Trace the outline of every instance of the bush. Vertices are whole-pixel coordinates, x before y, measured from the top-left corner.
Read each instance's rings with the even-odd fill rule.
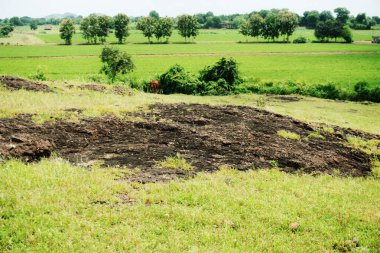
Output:
[[[100,56],[102,63],[104,64],[102,68],[101,67],[101,72],[104,72],[110,79],[112,83],[113,83],[117,75],[117,74],[122,73],[120,74],[125,74],[132,71],[135,67],[134,63],[132,61],[131,56],[124,52],[119,51],[117,48],[107,47],[104,47]]]
[[[293,40],[294,45],[295,44],[298,44],[307,43],[307,38],[302,36],[300,37],[299,37]]]
[[[228,95],[229,93],[228,86],[229,86],[227,82],[223,79],[219,79],[218,81],[211,81],[207,83],[203,82],[202,83],[199,87],[200,94],[203,95]]]
[[[227,59],[223,57],[213,66],[208,66],[204,68],[204,69],[200,71],[200,80],[206,82],[218,82],[218,80],[223,79],[227,82],[228,86],[228,88],[227,86],[228,91],[232,91],[234,87],[235,84],[238,84],[242,81],[240,77],[239,78],[238,65],[237,63],[233,58]]]
[[[185,94],[194,94],[198,93],[198,87],[201,84],[197,78],[191,74],[185,71],[183,67],[177,64],[173,66],[167,71],[159,76],[160,88],[164,94],[182,93]]]
[[[37,70],[38,71],[34,74],[29,75],[29,78],[33,80],[44,81],[48,80],[47,79],[43,70],[41,70],[43,69],[39,67]]]
[[[367,82],[363,81],[362,82],[358,82],[354,87],[354,93],[352,96],[352,100],[359,101],[365,101],[380,102],[380,88],[378,87],[377,87],[373,89],[369,89],[368,84]]]
[[[333,99],[339,99],[341,94],[341,90],[337,89],[335,85],[331,83],[327,84],[319,84],[314,86],[310,86],[310,88],[306,90],[306,94],[304,95],[308,95],[320,98]]]

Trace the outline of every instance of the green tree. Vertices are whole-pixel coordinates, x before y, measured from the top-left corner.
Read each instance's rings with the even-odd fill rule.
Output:
[[[239,33],[240,33],[246,37],[246,41],[248,41],[248,36],[250,36],[250,25],[248,21],[246,19],[240,26]]]
[[[119,49],[110,47],[104,47],[100,56],[103,65],[101,69],[101,72],[105,73],[110,79],[112,83],[114,82],[117,75],[120,74],[125,74],[133,71],[135,67],[130,55],[129,55],[125,52],[119,51]]]
[[[38,21],[35,19],[33,19],[30,24],[30,29],[33,30],[37,30],[38,26]]]
[[[296,28],[298,25],[298,18],[297,14],[287,11],[280,11],[277,16],[279,24],[279,30],[281,35],[286,36],[286,41],[289,41],[289,36],[291,36],[294,32]]]
[[[352,33],[350,27],[347,25],[346,25],[342,28],[340,36],[344,39],[346,43],[351,43],[353,42]]]
[[[337,16],[336,15],[336,20],[342,23],[342,24],[346,24],[349,18],[350,11],[348,9],[341,7],[337,8],[333,11],[335,12]]]
[[[160,18],[156,23],[154,34],[158,41],[162,40],[161,39],[161,38],[165,38],[167,42],[169,38],[172,34],[174,23],[172,19],[173,18],[165,17],[164,18]]]
[[[64,40],[67,45],[70,45],[72,41],[72,37],[75,32],[75,30],[74,23],[69,19],[63,19],[60,24],[59,33],[60,31],[60,38]]]
[[[157,11],[153,10],[151,12],[150,10],[149,17],[155,18],[153,19],[159,20],[160,18],[159,13]]]
[[[111,28],[111,20],[108,16],[102,15],[104,16],[99,16],[97,17],[98,29],[96,32],[97,38],[98,36],[101,43],[105,43],[106,41],[106,37],[108,37],[110,26]]]
[[[9,20],[9,24],[12,26],[21,26],[23,25],[20,19],[20,18],[15,16],[15,17],[10,18]]]
[[[177,27],[181,36],[184,37],[187,42],[187,39],[191,37],[195,38],[198,35],[199,31],[199,25],[195,16],[187,15],[182,15],[178,17],[177,18]]]
[[[334,19],[333,14],[329,11],[322,11],[319,16],[320,17],[320,21],[334,20],[332,19]]]
[[[136,27],[136,29],[141,30],[144,36],[148,38],[149,43],[151,43],[151,38],[154,36],[156,27],[156,23],[158,22],[156,19],[149,16],[150,17],[145,17],[139,18]]]
[[[276,41],[274,40],[279,37],[280,33],[279,28],[279,23],[277,15],[274,13],[269,13],[265,19],[264,18],[265,23],[263,31],[263,37],[267,39],[272,39],[272,41]]]
[[[80,30],[82,30],[82,36],[89,42],[87,43],[92,43],[96,44],[98,39],[99,27],[98,17],[94,14],[92,14],[82,20],[80,26]]]
[[[125,38],[129,36],[129,31],[128,27],[130,20],[128,16],[124,14],[119,14],[114,17],[114,21],[115,35],[118,40],[119,44],[122,44],[125,39]]]
[[[258,37],[263,34],[262,33],[264,28],[265,23],[263,17],[259,14],[254,14],[253,16],[252,14],[248,20],[249,28],[249,36],[256,37]]]
[[[7,37],[11,31],[12,32],[14,30],[13,26],[9,25],[4,25],[6,26],[0,26],[0,37]]]

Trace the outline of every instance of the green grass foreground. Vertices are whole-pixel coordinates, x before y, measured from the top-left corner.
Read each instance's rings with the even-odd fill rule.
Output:
[[[190,180],[143,185],[114,180],[121,170],[84,169],[73,167],[58,158],[27,165],[14,160],[0,164],[0,196],[0,252],[123,252],[132,250],[136,252],[310,252],[331,252],[343,247],[346,240],[358,239],[360,252],[378,252],[380,245],[378,234],[380,227],[380,183],[372,178],[343,178],[331,176],[290,175],[276,170],[266,170],[242,172],[224,169],[214,174],[201,174]],[[300,227],[293,232],[288,226],[294,222],[300,222]]]

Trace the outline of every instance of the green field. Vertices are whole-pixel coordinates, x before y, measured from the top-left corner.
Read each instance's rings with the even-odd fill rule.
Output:
[[[242,75],[250,80],[255,79],[259,79],[263,81],[304,81],[312,84],[333,82],[340,86],[349,88],[359,81],[366,81],[373,86],[379,86],[380,74],[380,54],[374,55],[304,55],[244,56],[233,56],[238,61]],[[97,58],[66,58],[56,59],[52,58],[0,59],[0,73],[17,75],[26,77],[36,72],[38,68],[42,68],[45,72],[48,79],[57,80],[69,80],[86,81],[90,76],[98,73],[101,66],[100,60]],[[165,71],[171,66],[178,63],[182,65],[189,71],[195,73],[207,65],[211,65],[221,57],[211,56],[195,56],[187,57],[171,56],[169,57],[135,57],[136,70],[131,76],[138,79],[147,80],[154,78]]]
[[[378,178],[347,178],[325,175],[316,176],[287,174],[276,169],[268,170],[240,172],[227,168],[213,174],[201,173],[193,179],[172,181],[168,183],[140,184],[116,180],[126,170],[109,168],[105,170],[95,167],[90,170],[73,166],[57,157],[37,163],[27,164],[13,160],[0,163],[0,211],[1,215],[0,230],[0,252],[49,252],[100,251],[104,252],[127,251],[186,252],[200,251],[311,252],[333,251],[342,248],[347,240],[358,240],[360,247],[355,249],[367,252],[376,252],[379,247],[378,235],[380,220],[379,211],[380,199]],[[242,95],[219,97],[203,97],[179,95],[167,96],[137,92],[127,96],[68,88],[58,83],[49,84],[55,89],[56,93],[42,93],[0,90],[1,118],[21,113],[33,113],[35,119],[48,119],[52,116],[59,116],[69,108],[83,109],[83,116],[92,117],[110,113],[118,115],[130,110],[137,110],[151,103],[171,103],[181,101],[189,103],[226,104],[256,106],[259,100],[266,100],[264,109],[292,116],[308,122],[331,124],[363,130],[380,134],[380,105],[343,102],[301,97],[300,101],[286,103],[273,100],[266,96]],[[300,228],[294,233],[288,226],[293,222],[299,222]]]
[[[27,25],[23,27],[16,27],[15,32],[10,39],[0,37],[0,43],[21,44],[25,45],[36,44],[62,44],[63,40],[59,36],[58,26],[53,26],[51,31],[47,31],[43,30],[44,26],[40,26],[37,31],[31,31]],[[262,38],[247,38],[240,34],[238,30],[222,29],[201,29],[194,42],[201,43],[208,43],[212,42],[214,43],[237,42],[256,42],[258,41],[263,42],[266,40]],[[372,40],[372,36],[380,35],[380,30],[352,30],[354,41],[367,41]],[[290,38],[292,40],[301,36],[306,37],[310,42],[316,40],[314,34],[314,30],[310,30],[303,28],[298,28]],[[142,35],[141,31],[135,30],[130,30],[130,35],[127,39],[127,43],[146,43],[148,40]],[[76,26],[76,33],[73,37],[73,44],[82,44],[87,42],[82,36],[79,29],[79,26]],[[177,30],[174,30],[172,36],[169,41],[172,43],[182,43],[186,40],[179,35]],[[118,39],[111,33],[107,39],[107,43],[116,43]],[[28,40],[22,39],[21,35],[32,37]],[[283,39],[279,37],[278,41],[282,41]]]

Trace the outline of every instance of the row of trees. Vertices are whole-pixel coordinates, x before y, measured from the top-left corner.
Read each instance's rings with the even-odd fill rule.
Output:
[[[240,33],[246,36],[257,37],[261,36],[267,39],[271,39],[274,41],[280,36],[284,36],[284,40],[289,41],[289,38],[293,33],[298,25],[298,18],[297,14],[291,12],[286,10],[280,11],[273,11],[264,15],[259,13],[252,13],[242,24],[240,28]]]
[[[105,16],[97,16],[93,14],[81,20],[80,29],[82,32],[82,36],[90,43],[96,44],[99,40],[102,43],[106,42],[106,39],[111,32],[111,29],[114,29],[115,36],[117,37],[120,44],[124,42],[125,38],[129,36],[129,28],[128,28],[130,20],[125,14],[119,14],[112,18]],[[168,17],[160,18],[157,12],[151,12],[149,16],[140,18],[137,22],[136,28],[142,31],[143,35],[148,38],[148,40],[151,44],[151,38],[154,37],[159,41],[163,39],[168,40],[172,34],[174,27],[174,20]],[[186,39],[197,36],[198,34],[199,25],[195,16],[185,15],[177,17],[177,27],[179,34]],[[74,22],[68,19],[64,19],[61,23],[60,28],[60,37],[65,40],[66,44],[71,44],[72,37],[75,32]]]
[[[325,22],[329,20],[333,20],[335,19],[342,23],[347,24],[354,29],[371,29],[371,27],[377,24],[380,24],[380,18],[377,16],[372,17],[368,17],[365,13],[359,13],[356,17],[351,15],[349,10],[341,7],[334,9],[335,17],[331,11],[325,11],[319,12],[315,10],[313,11],[306,11],[300,19],[300,26],[303,26],[309,29],[315,29],[320,22]]]

